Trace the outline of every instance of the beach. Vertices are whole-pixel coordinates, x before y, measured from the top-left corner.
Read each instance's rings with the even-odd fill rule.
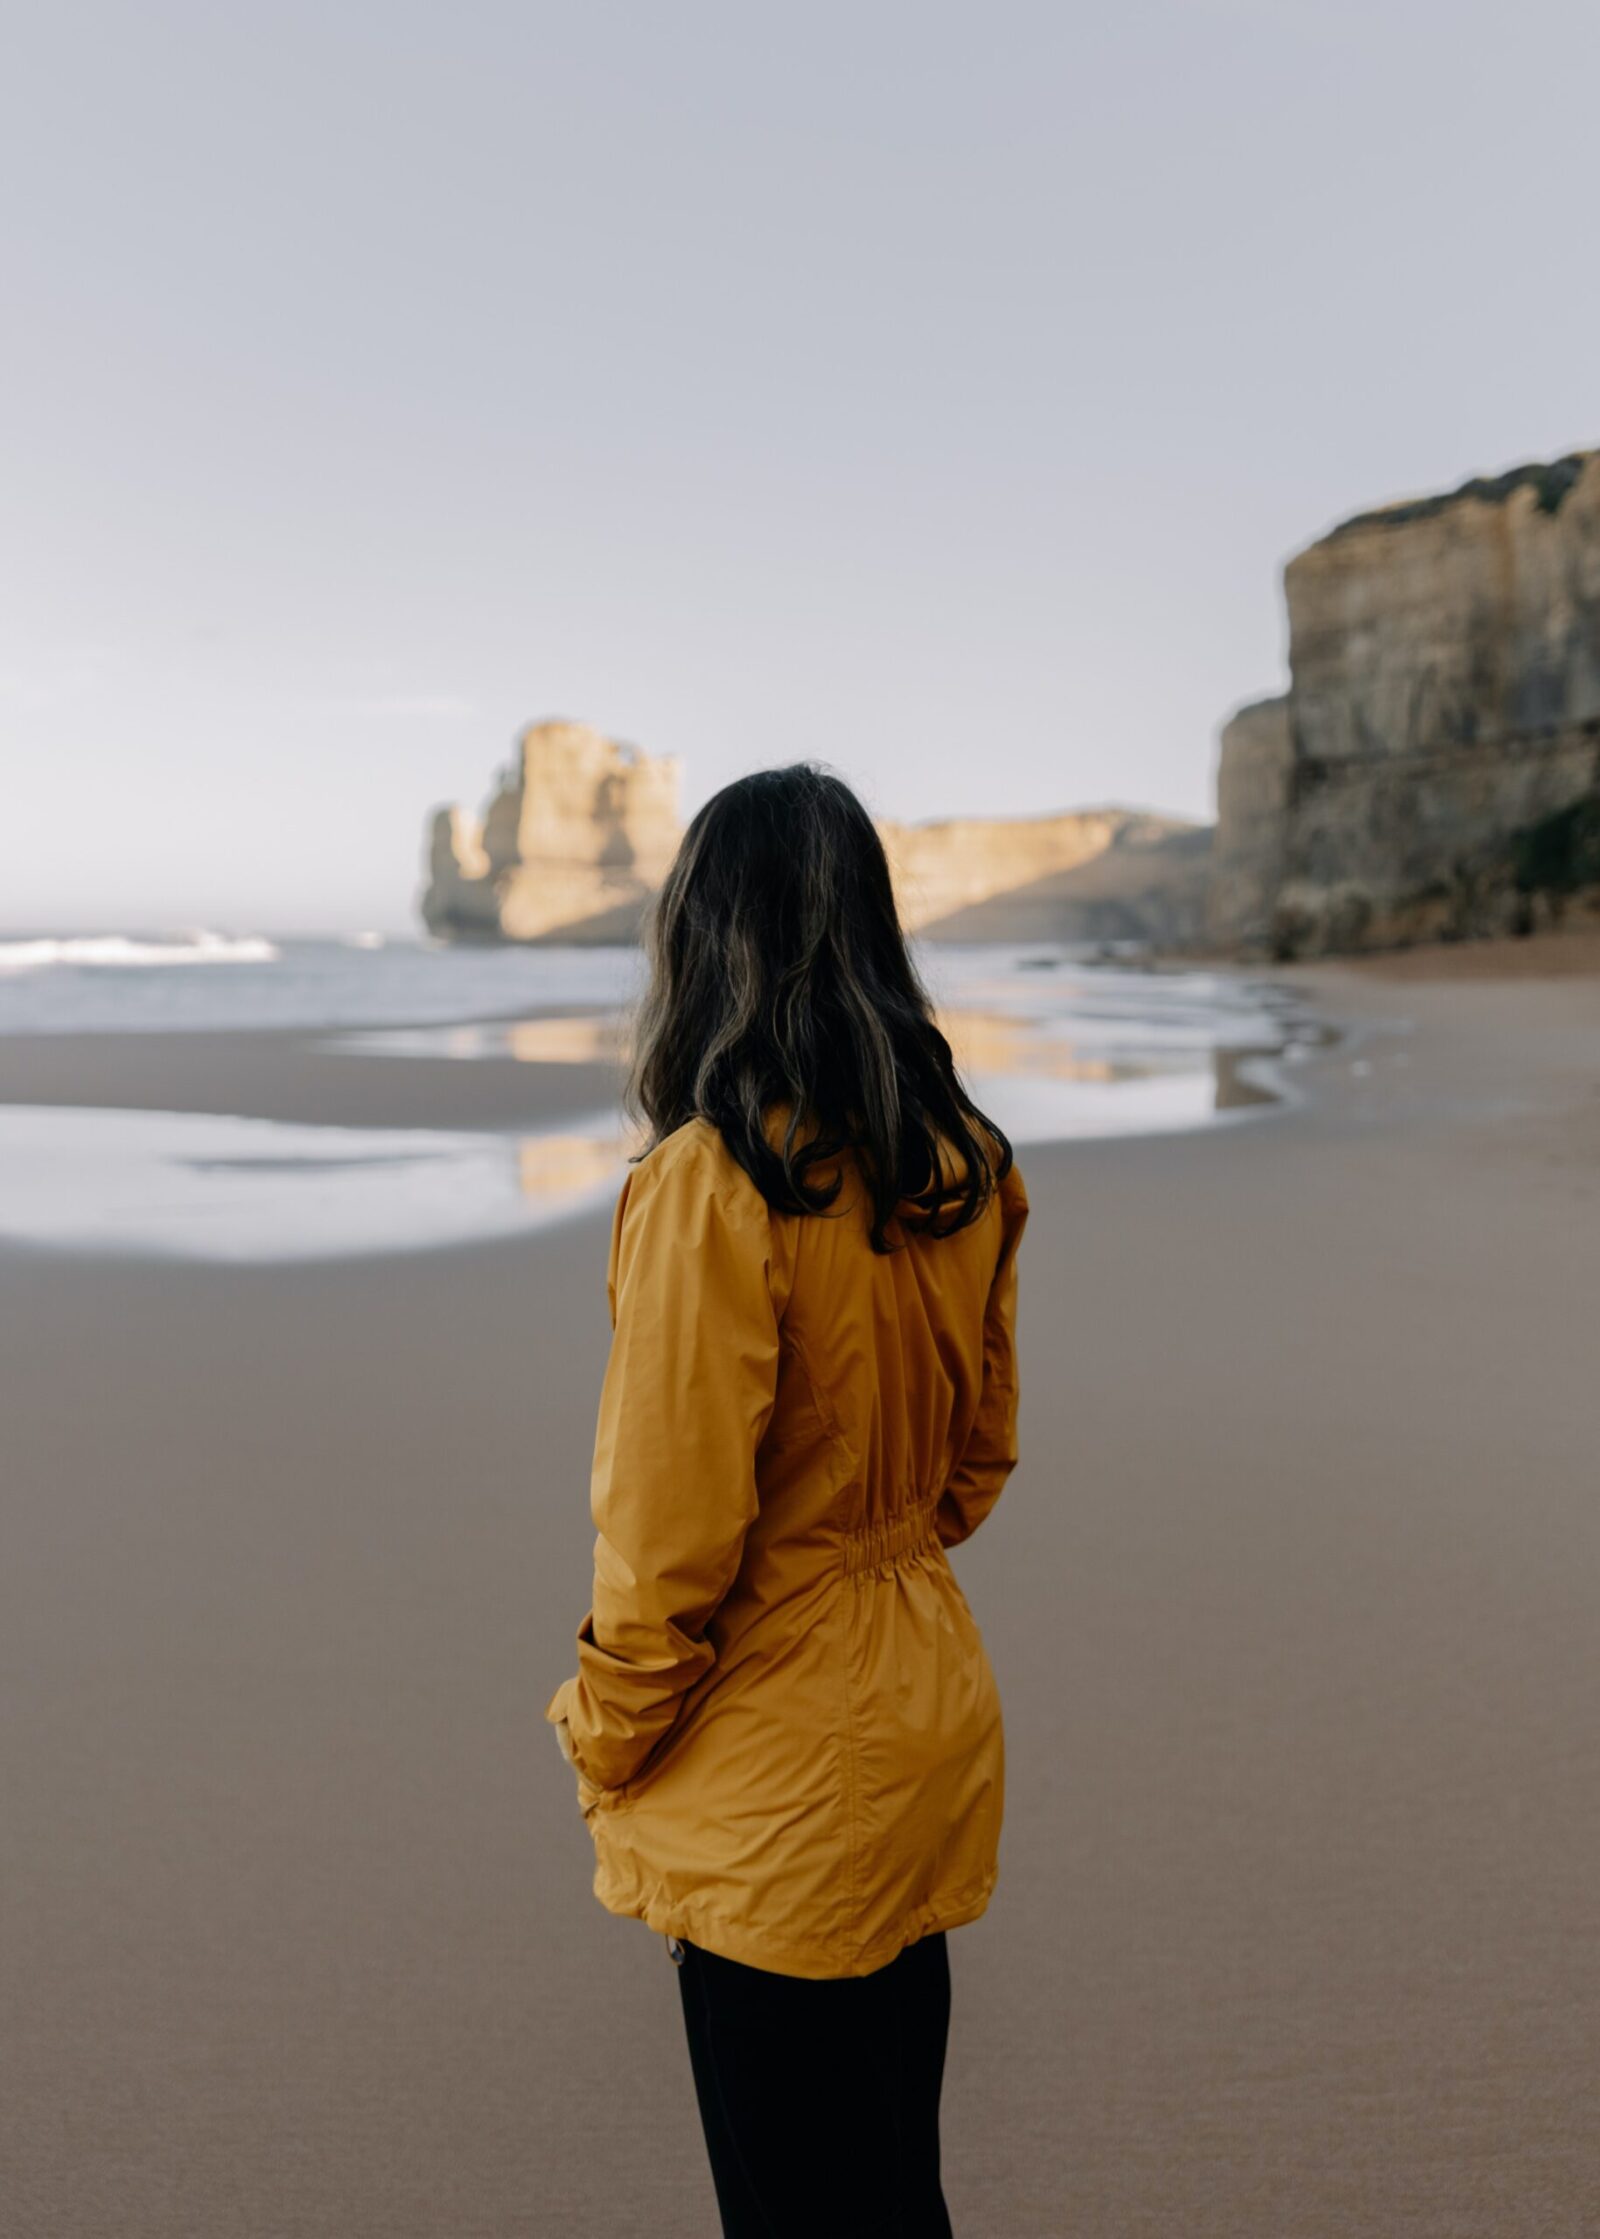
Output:
[[[1293,1068],[1291,1102],[1239,1126],[1027,1145],[1033,1216],[1022,1258],[1023,1461],[994,1518],[953,1561],[986,1636],[1006,1706],[1009,1794],[1000,1886],[988,1916],[950,1938],[956,2014],[945,2093],[946,2192],[962,2239],[1499,2239],[1591,2232],[1600,2177],[1594,2078],[1600,2053],[1600,1542],[1594,1301],[1600,1277],[1600,942],[1590,935],[1276,974],[1332,1031]],[[702,2238],[716,2226],[671,1969],[661,1939],[598,1908],[570,1776],[541,1717],[588,1599],[588,1454],[606,1342],[604,1203],[528,1232],[434,1249],[271,1265],[0,1247],[6,1501],[0,1588],[3,2222],[22,2239]],[[595,1105],[605,1068],[330,1054],[226,1034],[0,1042],[0,1103],[123,1106],[428,1129],[557,1124]]]

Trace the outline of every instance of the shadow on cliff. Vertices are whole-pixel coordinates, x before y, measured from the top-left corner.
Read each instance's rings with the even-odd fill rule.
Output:
[[[923,924],[922,938],[955,942],[1134,942],[1176,946],[1196,938],[1203,921],[1213,835],[1209,827],[1173,829],[1156,818],[1129,823],[1097,856],[1016,886]]]

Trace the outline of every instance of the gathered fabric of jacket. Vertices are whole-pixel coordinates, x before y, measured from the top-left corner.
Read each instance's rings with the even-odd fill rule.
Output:
[[[775,1213],[709,1122],[693,1120],[630,1169],[615,1213],[607,1283],[614,1335],[600,1405],[591,1490],[596,1537],[592,1606],[578,1629],[578,1672],[555,1692],[545,1716],[564,1721],[597,1858],[594,1892],[608,1909],[747,1964],[806,1978],[869,1974],[917,1939],[978,1917],[996,1885],[1005,1748],[997,1687],[975,1622],[946,1555],[989,1514],[1017,1457],[1016,1256],[1028,1206],[1014,1166],[976,1222],[942,1239],[891,1224],[892,1253],[871,1250],[864,1195],[851,1168],[837,1206],[825,1216]]]

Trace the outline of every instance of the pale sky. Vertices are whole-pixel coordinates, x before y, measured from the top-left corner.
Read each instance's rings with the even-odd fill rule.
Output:
[[[686,807],[751,766],[819,754],[897,817],[1042,810],[1111,801],[1208,814],[1217,721],[1282,677],[1281,561],[1349,511],[1600,440],[1600,292],[1593,286],[1600,9],[1576,0],[1116,0],[1038,5],[480,0],[273,0],[272,6],[12,0],[0,49],[0,169],[5,475],[0,521],[0,926],[401,929],[410,920],[425,812],[445,797],[479,802],[523,721],[565,713],[686,763]]]

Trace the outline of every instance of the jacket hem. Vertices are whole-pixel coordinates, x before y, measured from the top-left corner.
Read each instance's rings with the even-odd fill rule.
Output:
[[[657,1933],[693,1943],[710,1952],[765,1971],[809,1979],[830,1979],[871,1974],[890,1963],[903,1950],[930,1935],[971,1923],[985,1912],[998,1880],[997,1870],[941,1899],[910,1910],[891,1927],[861,1946],[838,1938],[789,1940],[724,1918],[711,1909],[692,1900],[672,1903],[660,1897],[608,1891],[597,1874],[594,1893],[601,1904],[618,1917],[637,1919]]]

